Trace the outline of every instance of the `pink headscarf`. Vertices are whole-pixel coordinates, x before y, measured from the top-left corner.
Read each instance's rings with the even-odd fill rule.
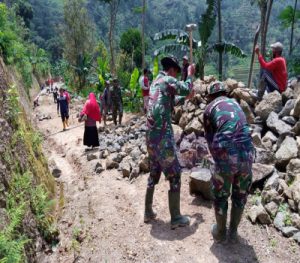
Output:
[[[86,115],[92,119],[96,121],[101,121],[101,117],[100,110],[99,106],[96,100],[96,97],[94,93],[90,93],[89,96],[89,98],[85,104],[83,109],[81,113]]]

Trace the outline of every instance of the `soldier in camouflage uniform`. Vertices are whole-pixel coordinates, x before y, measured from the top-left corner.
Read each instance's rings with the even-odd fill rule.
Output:
[[[205,135],[210,151],[215,163],[215,169],[212,178],[212,188],[215,199],[214,201],[215,213],[217,224],[213,225],[212,230],[212,234],[216,242],[220,242],[226,240],[226,226],[228,203],[228,199],[230,195],[232,200],[231,217],[229,232],[229,240],[233,242],[237,242],[237,230],[247,199],[248,191],[252,182],[253,145],[249,127],[245,115],[240,106],[234,99],[231,99],[226,96],[226,90],[224,86],[221,82],[215,82],[209,88],[209,99],[210,103],[205,110],[204,115],[204,123]]]
[[[188,225],[190,221],[189,217],[181,215],[180,210],[181,169],[176,154],[175,145],[171,121],[171,115],[174,98],[179,100],[184,96],[190,95],[192,90],[192,79],[194,72],[194,66],[190,66],[189,71],[189,75],[186,82],[176,80],[177,74],[181,69],[176,58],[170,56],[162,59],[161,62],[163,69],[159,74],[150,87],[150,91],[149,110],[147,114],[147,129],[146,136],[147,148],[149,156],[150,166],[150,174],[148,179],[148,183],[145,200],[145,209],[144,222],[148,222],[156,217],[156,213],[153,212],[152,207],[153,197],[155,185],[158,183],[162,172],[164,173],[166,178],[170,183],[170,190],[168,194],[169,200],[169,208],[171,216],[171,228],[173,229],[179,226],[184,226]]]
[[[113,120],[114,124],[117,125],[117,116],[119,113],[119,122],[120,126],[122,122],[123,110],[123,103],[121,89],[117,78],[114,78],[113,81],[113,86],[112,86],[110,91],[112,112]]]

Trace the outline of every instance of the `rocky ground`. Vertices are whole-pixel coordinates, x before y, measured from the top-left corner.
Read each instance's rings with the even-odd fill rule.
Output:
[[[44,149],[49,159],[49,163],[57,182],[57,208],[58,226],[60,230],[60,243],[40,256],[39,262],[178,262],[299,262],[299,247],[293,238],[285,238],[271,225],[252,224],[246,217],[243,218],[240,229],[241,243],[236,245],[225,244],[219,245],[214,243],[210,234],[210,227],[214,220],[214,214],[211,201],[206,200],[199,196],[191,196],[189,186],[191,173],[189,169],[196,163],[196,174],[205,165],[202,160],[207,153],[204,144],[199,145],[196,141],[203,143],[201,132],[194,131],[188,134],[178,125],[174,126],[182,166],[185,167],[183,175],[181,207],[182,212],[191,216],[192,220],[190,227],[170,231],[167,198],[168,183],[162,179],[155,192],[154,207],[158,214],[158,219],[150,224],[143,224],[144,196],[147,178],[146,152],[144,142],[144,117],[126,114],[124,127],[115,128],[111,123],[106,129],[100,127],[100,149],[86,152],[82,144],[83,126],[78,126],[76,116],[83,102],[74,102],[71,111],[71,128],[65,132],[60,132],[62,127],[51,96],[41,96],[41,105],[35,112],[38,128],[45,136]],[[252,205],[260,203],[260,194],[255,194],[249,198],[246,214],[250,213]],[[44,120],[41,116],[48,116]]]

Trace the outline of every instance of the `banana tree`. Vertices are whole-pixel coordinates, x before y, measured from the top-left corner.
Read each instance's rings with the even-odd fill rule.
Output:
[[[207,8],[205,13],[201,15],[200,21],[198,23],[198,28],[200,39],[200,41],[193,39],[193,49],[195,54],[198,59],[197,63],[199,68],[199,74],[201,79],[204,79],[204,69],[208,59],[208,55],[213,52],[217,52],[220,54],[228,53],[240,58],[246,57],[245,53],[236,45],[219,39],[218,42],[211,45],[209,44],[209,40],[211,36],[215,26],[216,22],[216,16],[218,8],[218,0],[207,0]],[[173,40],[174,42],[163,46],[153,52],[155,57],[161,54],[174,53],[178,53],[178,51],[185,52],[189,51],[189,37],[188,33],[182,30],[178,29],[168,29],[155,34],[154,41]],[[222,63],[219,68],[219,78],[222,79]]]

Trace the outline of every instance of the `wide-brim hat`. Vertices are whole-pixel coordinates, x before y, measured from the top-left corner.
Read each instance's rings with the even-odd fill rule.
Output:
[[[181,68],[176,57],[172,56],[166,56],[168,57],[164,57],[161,61],[161,63],[163,67],[164,68],[170,66],[168,67],[173,67],[177,69],[180,73],[181,69]]]
[[[283,44],[281,42],[277,42],[270,45],[270,47],[276,51],[282,51],[283,49]]]

